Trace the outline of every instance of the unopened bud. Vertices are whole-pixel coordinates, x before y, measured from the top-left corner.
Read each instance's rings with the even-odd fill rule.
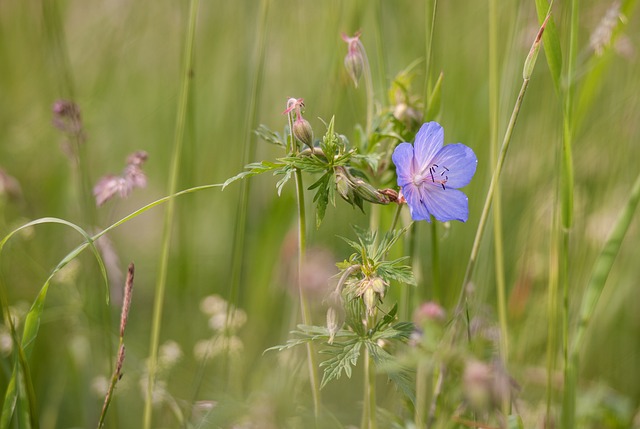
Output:
[[[349,37],[345,34],[342,34],[342,38],[348,45],[348,52],[344,60],[345,67],[354,84],[357,88],[359,80],[362,75],[364,68],[364,60],[361,43],[359,40],[360,32],[357,32],[353,37]]]
[[[376,293],[372,288],[367,288],[362,296],[365,306],[369,315],[373,315],[378,299],[378,295]]]
[[[313,135],[311,126],[307,120],[300,116],[294,121],[293,128],[293,135],[301,142],[311,148],[313,147]]]
[[[371,288],[372,289],[378,294],[382,297],[384,297],[385,292],[387,284],[381,277],[376,276],[370,280]]]
[[[389,204],[390,200],[389,197],[379,191],[374,187],[360,178],[355,177],[352,180],[354,187],[355,192],[363,199],[370,202],[384,205]]]
[[[346,69],[349,75],[353,81],[356,88],[358,87],[359,80],[362,74],[363,70],[363,63],[361,53],[360,55],[357,50],[355,53],[350,52],[345,56],[344,63]]]
[[[348,202],[352,201],[353,194],[350,183],[342,167],[337,167],[336,170],[335,180],[336,184],[336,189],[342,198]]]
[[[336,290],[331,293],[327,299],[329,306],[326,317],[327,329],[330,336],[328,343],[332,344],[336,334],[343,326],[345,319],[345,315],[344,302],[340,290]]]

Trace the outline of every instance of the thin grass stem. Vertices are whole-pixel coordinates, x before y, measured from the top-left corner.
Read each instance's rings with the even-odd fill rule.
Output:
[[[570,239],[569,235],[573,224],[573,206],[574,178],[572,153],[573,125],[574,76],[577,51],[578,25],[578,0],[571,0],[569,51],[567,63],[567,73],[566,78],[567,86],[564,96],[563,137],[561,175],[562,238],[560,260],[560,283],[562,288],[563,300],[562,310],[563,368],[565,382],[564,386],[562,422],[564,428],[571,429],[575,428],[575,380],[570,372],[569,351],[569,279],[568,275],[569,265],[569,249]]]
[[[242,166],[247,165],[255,156],[255,149],[253,129],[257,122],[257,107],[261,98],[265,59],[268,24],[269,0],[262,0],[258,23],[258,42],[256,50],[255,66],[250,86],[250,97],[247,104],[246,120],[245,125],[245,138],[243,147]],[[247,213],[250,190],[250,181],[244,180],[241,186],[236,212],[236,221],[234,231],[234,238],[232,246],[231,273],[228,301],[234,308],[238,307],[238,298],[241,282],[246,240],[245,239]],[[228,352],[228,344],[226,344],[222,362],[223,372],[229,376],[225,381],[229,386],[233,372],[228,370],[229,361]],[[231,322],[234,311],[228,311],[225,323],[228,327]]]
[[[546,411],[545,418],[547,427],[551,427],[552,423],[553,375],[555,371],[557,349],[558,313],[559,266],[558,268],[559,261],[560,245],[559,241],[560,233],[560,217],[557,211],[552,218],[551,242],[550,246],[547,311],[548,328],[547,339],[547,356],[546,369],[547,373],[546,394]]]
[[[497,294],[497,301],[500,329],[500,356],[504,367],[508,368],[508,329],[506,303],[506,289],[504,267],[504,257],[501,196],[501,189],[498,181],[493,199],[493,228],[495,275]],[[491,159],[492,165],[496,165],[498,154],[499,102],[500,90],[499,86],[498,33],[498,24],[499,18],[497,0],[489,0],[489,118]],[[501,404],[503,415],[507,417],[510,413],[509,397],[505,395]]]
[[[529,79],[524,79],[508,124],[492,177],[483,208],[474,240],[471,253],[469,259],[465,273],[457,306],[457,312],[461,311],[463,302],[465,302],[467,285],[470,281],[473,274],[477,258],[481,240],[482,239],[493,200],[495,189],[501,174],[508,149],[510,145],[512,135],[529,82]]]
[[[171,235],[174,219],[175,201],[170,199],[165,210],[162,244],[158,278],[156,283],[152,322],[150,345],[150,354],[148,366],[148,380],[145,401],[143,423],[144,429],[150,429],[152,424],[152,402],[157,368],[158,350],[168,269]],[[199,0],[191,0],[189,8],[188,26],[186,34],[184,58],[182,73],[180,95],[178,103],[176,127],[173,146],[172,161],[168,186],[170,194],[174,194],[177,187],[186,122],[188,101],[193,70],[193,55]]]

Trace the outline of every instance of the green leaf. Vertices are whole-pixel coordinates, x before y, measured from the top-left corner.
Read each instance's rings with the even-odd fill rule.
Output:
[[[13,338],[23,376],[30,411],[29,416],[33,420],[36,416],[35,401],[35,396],[31,380],[28,360],[39,330],[40,322],[49,285],[54,276],[83,250],[89,246],[97,259],[106,288],[107,303],[109,300],[109,286],[105,267],[101,257],[94,243],[94,239],[85,230],[74,224],[62,219],[48,217],[34,220],[15,229],[5,236],[0,243],[0,254],[9,239],[23,229],[41,224],[49,223],[60,224],[70,227],[78,232],[85,238],[86,242],[73,250],[62,259],[54,269],[46,280],[37,297],[26,316],[22,338],[19,343],[14,331]],[[0,421],[0,428],[7,427],[11,420],[18,398],[18,366],[15,366],[5,394],[5,400]],[[5,298],[6,294],[4,283],[0,281],[3,312],[8,317],[8,304]],[[37,427],[37,422],[31,426]]]
[[[410,259],[407,257],[403,257],[392,261],[386,261],[379,264],[376,268],[377,273],[386,281],[389,282],[393,280],[405,284],[415,286],[416,283],[412,268],[410,266],[402,265],[398,265]]]
[[[286,149],[286,143],[284,138],[278,133],[273,131],[266,126],[262,124],[253,132],[258,136],[268,143],[276,145]]]
[[[343,372],[345,373],[348,378],[351,378],[352,371],[352,367],[356,365],[362,345],[361,340],[354,340],[344,343],[340,343],[334,342],[330,349],[322,351],[325,353],[330,353],[334,355],[332,358],[322,362],[319,367],[324,367],[324,372],[320,387],[323,388],[330,380],[339,379]]]
[[[560,94],[561,86],[562,58],[561,46],[558,34],[553,17],[554,16],[550,16],[542,36],[544,51],[557,94]],[[553,0],[550,3],[546,0],[535,0],[537,14],[540,26],[544,21],[553,4]]]
[[[400,341],[405,342],[410,338],[416,326],[411,322],[399,322],[397,323],[377,332],[372,336],[372,340],[376,341],[380,339],[392,339]]]
[[[246,171],[244,171],[226,180],[222,186],[223,190],[230,184],[238,180],[264,173],[272,170],[276,174],[285,174],[290,167],[286,163],[282,162],[278,162],[276,163],[267,161],[263,161],[259,163],[252,163],[245,166]]]
[[[377,367],[386,374],[411,401],[415,404],[415,396],[414,387],[415,383],[412,373],[406,368],[402,366],[396,361],[392,355],[387,352],[373,341],[366,341],[366,346]]]
[[[507,427],[509,429],[524,429],[524,425],[522,420],[520,416],[515,414],[513,414],[508,416],[508,420]]]
[[[284,177],[279,180],[276,185],[277,192],[278,196],[280,196],[283,188],[286,183],[290,180],[294,171],[293,168],[284,167]]]

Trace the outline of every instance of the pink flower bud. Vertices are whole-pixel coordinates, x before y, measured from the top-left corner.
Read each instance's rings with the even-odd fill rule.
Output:
[[[342,38],[348,45],[348,52],[344,60],[345,68],[357,88],[359,80],[362,75],[365,66],[361,43],[359,40],[360,32],[357,32],[352,38],[343,33]]]
[[[311,126],[309,122],[301,116],[298,116],[293,124],[293,135],[301,142],[311,148],[313,147],[313,134]]]

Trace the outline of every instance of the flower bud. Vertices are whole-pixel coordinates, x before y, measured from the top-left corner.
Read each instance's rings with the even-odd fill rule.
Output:
[[[336,170],[335,179],[336,185],[336,189],[342,198],[348,202],[352,203],[353,193],[350,183],[342,167],[337,167]]]
[[[313,147],[313,135],[311,126],[308,121],[300,116],[294,121],[293,128],[293,135],[301,142],[311,148]]]
[[[384,297],[385,292],[387,284],[381,277],[376,276],[370,280],[371,289],[376,293],[382,297]]]
[[[362,56],[357,49],[354,53],[350,50],[348,54],[345,56],[344,63],[346,69],[349,75],[353,81],[356,88],[358,87],[359,80],[362,74],[364,65],[363,64]]]
[[[365,306],[369,315],[373,315],[378,299],[376,292],[371,288],[367,288],[362,296]]]
[[[357,32],[353,37],[349,37],[345,34],[342,34],[342,38],[348,45],[348,52],[344,60],[345,67],[354,84],[357,88],[359,80],[362,75],[364,68],[364,59],[362,51],[361,43],[359,40],[360,32]]]
[[[355,192],[363,199],[370,202],[384,205],[389,204],[390,200],[386,195],[380,192],[374,187],[360,178],[354,177],[352,180]]]
[[[327,343],[332,344],[336,333],[342,328],[346,316],[345,315],[344,302],[340,291],[336,290],[329,295],[328,300],[329,307],[327,311],[326,319],[327,327],[330,337]]]

